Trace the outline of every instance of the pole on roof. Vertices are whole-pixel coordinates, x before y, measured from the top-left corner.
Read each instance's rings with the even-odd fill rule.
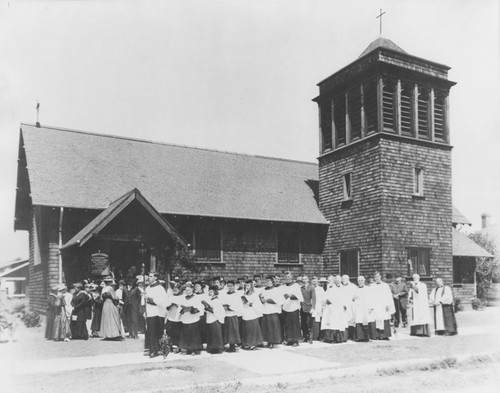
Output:
[[[36,109],[36,127],[39,128],[40,128],[39,115],[40,104],[41,103],[37,102]]]

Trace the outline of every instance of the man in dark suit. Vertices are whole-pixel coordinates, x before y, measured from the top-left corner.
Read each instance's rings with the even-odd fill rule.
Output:
[[[394,301],[395,309],[396,310],[394,315],[395,321],[395,327],[398,327],[402,320],[403,327],[406,327],[407,323],[407,300],[408,290],[405,282],[403,282],[402,277],[398,276],[395,281],[390,283],[389,286],[390,286]]]
[[[311,313],[316,294],[313,285],[309,282],[309,278],[307,276],[303,276],[301,282],[301,289],[304,300],[301,303],[300,317],[301,319],[301,328],[303,336],[304,342],[308,342],[312,344],[313,340],[312,339],[313,323],[314,321]]]
[[[75,291],[71,303],[73,307],[73,312],[72,312],[70,329],[71,329],[73,339],[81,339],[88,340],[88,332],[86,324],[88,312],[88,305],[90,304],[90,300],[86,292],[82,290],[82,284],[78,283],[74,285]]]

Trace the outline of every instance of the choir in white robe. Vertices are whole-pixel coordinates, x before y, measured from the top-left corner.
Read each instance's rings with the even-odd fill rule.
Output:
[[[348,322],[351,316],[351,315],[348,309],[347,298],[346,293],[342,290],[341,285],[333,285],[328,288],[325,294],[325,306],[323,310],[323,315],[320,329],[324,331],[324,340],[328,342],[343,342],[347,341],[347,334]]]
[[[367,341],[371,338],[376,338],[375,320],[373,311],[374,309],[373,299],[370,287],[366,286],[358,287],[355,292],[353,305],[355,328],[354,341]]]
[[[379,339],[388,339],[391,335],[390,323],[391,315],[395,313],[395,308],[392,293],[388,284],[384,282],[372,283],[370,287],[373,299],[373,315]]]

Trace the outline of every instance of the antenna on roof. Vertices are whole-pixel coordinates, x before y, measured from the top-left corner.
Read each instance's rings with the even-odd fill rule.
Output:
[[[40,104],[41,103],[37,102],[36,109],[36,127],[40,128],[39,116],[39,112]]]
[[[387,12],[381,12],[384,10],[380,9],[380,13],[376,18],[376,19],[380,18],[380,36],[382,36],[382,16]]]

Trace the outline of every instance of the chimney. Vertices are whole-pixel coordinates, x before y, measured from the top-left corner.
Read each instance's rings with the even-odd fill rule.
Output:
[[[491,215],[488,213],[484,213],[481,215],[482,223],[482,229],[489,227],[490,223]]]

